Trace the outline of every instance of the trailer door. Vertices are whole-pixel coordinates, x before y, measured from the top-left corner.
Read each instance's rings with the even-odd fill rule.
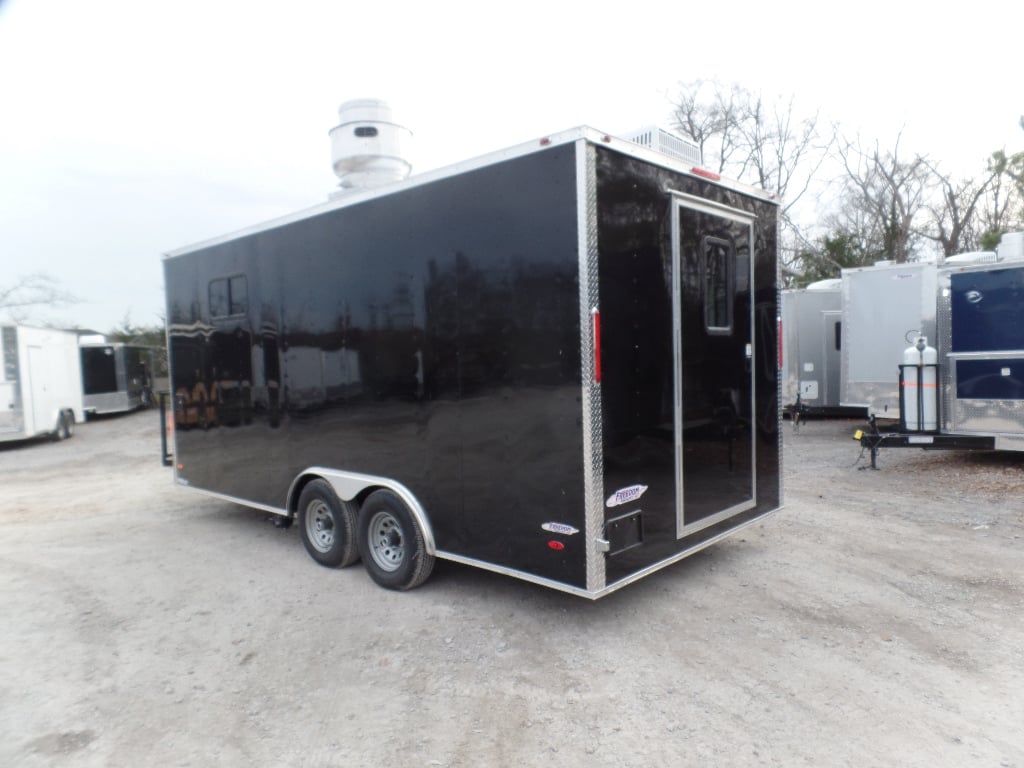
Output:
[[[681,538],[755,506],[754,351],[752,284],[753,217],[749,213],[685,194],[674,193],[672,207],[672,268],[675,392],[675,428],[677,537]]]
[[[40,346],[28,346],[28,379],[26,389],[31,398],[31,425],[26,424],[26,432],[31,436],[46,430],[51,419],[55,412],[49,392],[52,384],[48,363],[44,348]]]
[[[820,330],[820,336],[822,343],[822,373],[821,378],[824,390],[821,396],[820,405],[825,407],[838,406],[840,399],[840,393],[839,389],[841,360],[840,356],[841,346],[841,330],[842,312],[829,310],[822,313],[822,326]]]

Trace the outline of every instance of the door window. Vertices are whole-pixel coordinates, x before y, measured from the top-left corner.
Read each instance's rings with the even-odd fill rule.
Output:
[[[734,283],[734,249],[729,241],[715,237],[703,237],[702,244],[705,307],[704,318],[706,330],[710,333],[721,334],[731,334],[732,330]]]

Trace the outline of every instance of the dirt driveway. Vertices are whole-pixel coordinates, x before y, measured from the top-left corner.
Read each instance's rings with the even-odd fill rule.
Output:
[[[593,602],[493,574],[441,562],[425,586],[401,595],[377,588],[359,567],[338,571],[318,567],[306,554],[295,529],[276,529],[269,516],[177,488],[159,461],[158,418],[147,412],[81,425],[73,440],[0,449],[0,766],[548,766],[1024,766],[1024,456],[944,454],[894,449],[880,455],[880,471],[859,471],[853,421],[815,421],[784,431],[786,508],[772,518],[638,584]]]

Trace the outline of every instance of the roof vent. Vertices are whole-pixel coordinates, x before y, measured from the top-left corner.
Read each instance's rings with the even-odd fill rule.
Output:
[[[953,265],[994,263],[1000,260],[995,251],[975,251],[962,253],[945,258],[944,263]]]
[[[649,126],[625,134],[623,138],[667,155],[687,163],[699,166],[703,165],[702,154],[698,144],[692,140],[678,136],[656,126]]]
[[[412,165],[404,158],[403,145],[412,135],[408,129],[393,122],[391,109],[386,102],[378,99],[357,99],[345,102],[339,108],[339,124],[330,130],[333,170],[338,177],[340,190],[331,193],[332,198],[350,191],[373,188],[400,181],[408,176]]]

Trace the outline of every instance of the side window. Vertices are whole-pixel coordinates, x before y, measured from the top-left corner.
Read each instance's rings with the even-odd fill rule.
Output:
[[[732,332],[734,281],[734,250],[730,242],[721,238],[705,237],[702,241],[703,262],[704,314],[705,327],[710,333],[728,334]]]
[[[834,347],[836,351],[841,351],[841,329],[842,325],[841,321],[837,321],[834,325]]]
[[[245,276],[236,276],[229,279],[229,306],[230,314],[246,314],[248,303],[247,294],[247,284]]]
[[[221,278],[210,281],[208,293],[211,317],[224,317],[232,315],[246,314],[248,305],[247,284],[245,276],[235,276],[230,278]]]
[[[228,279],[218,279],[210,282],[209,287],[209,304],[211,317],[222,317],[229,315],[228,286]]]

